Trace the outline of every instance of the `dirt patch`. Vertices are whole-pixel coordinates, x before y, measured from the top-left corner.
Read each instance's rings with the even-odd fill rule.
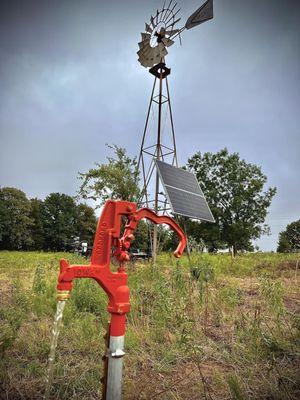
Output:
[[[300,301],[299,299],[295,297],[291,297],[285,296],[284,299],[284,304],[286,308],[287,309],[291,312],[298,314],[300,314]]]
[[[232,372],[234,367],[228,364],[212,361],[199,362],[195,361],[191,361],[178,364],[173,369],[167,372],[157,372],[152,366],[143,365],[143,370],[139,370],[138,376],[139,378],[137,383],[136,376],[130,376],[124,399],[130,400],[155,399],[165,399],[163,400],[178,398],[182,399],[197,400],[203,398],[204,394],[213,396],[216,398],[221,398],[217,388],[213,383],[215,375],[223,376]]]
[[[257,271],[264,269],[270,269],[274,266],[270,263],[265,262],[255,265],[254,270],[259,270]]]
[[[284,261],[279,264],[278,265],[278,269],[282,271],[289,270],[295,270],[300,268],[300,260],[293,260],[289,261]]]

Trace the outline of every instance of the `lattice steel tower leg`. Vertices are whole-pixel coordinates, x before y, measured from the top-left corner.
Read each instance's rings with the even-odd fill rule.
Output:
[[[168,82],[167,77],[170,73],[170,69],[166,67],[165,63],[161,62],[150,69],[149,72],[155,76],[149,105],[143,135],[139,156],[138,163],[141,172],[143,183],[142,195],[139,203],[142,206],[146,206],[155,210],[156,213],[162,212],[166,212],[166,199],[161,198],[158,172],[155,169],[155,159],[166,161],[171,164],[178,166],[175,136],[170,97]],[[153,231],[153,235],[151,239],[152,253],[153,260],[155,261],[157,252],[157,228],[154,224]],[[150,131],[149,122],[151,111],[153,112],[156,105],[158,109],[156,129]],[[163,139],[163,122],[169,122],[169,131]],[[163,121],[163,115],[164,107],[166,112],[166,121]]]

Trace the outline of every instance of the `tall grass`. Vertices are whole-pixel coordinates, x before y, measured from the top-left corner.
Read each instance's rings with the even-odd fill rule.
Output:
[[[124,399],[299,399],[299,335],[300,321],[298,311],[299,291],[298,278],[295,274],[297,255],[262,254],[242,255],[233,260],[229,256],[191,253],[190,261],[187,257],[177,260],[168,254],[160,254],[155,265],[148,263],[129,264],[128,270],[132,309],[127,319],[126,348],[124,375]],[[1,301],[0,312],[0,361],[0,399],[41,398],[44,388],[44,381],[52,322],[56,306],[55,289],[58,272],[58,262],[61,257],[68,258],[73,263],[83,263],[83,259],[69,254],[0,252]],[[52,391],[53,399],[95,399],[100,397],[100,380],[102,373],[103,338],[109,317],[106,311],[107,297],[96,283],[86,278],[75,282],[71,297],[65,309],[64,320],[58,346],[54,383]]]

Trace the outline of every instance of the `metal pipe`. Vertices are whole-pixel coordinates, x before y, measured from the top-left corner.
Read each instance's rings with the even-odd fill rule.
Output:
[[[163,74],[162,68],[160,69],[159,86],[159,98],[158,121],[157,142],[156,156],[157,160],[160,160],[161,156],[161,123],[162,101],[162,85],[163,77],[162,72]],[[154,225],[153,238],[152,255],[154,264],[156,262],[157,248],[157,227],[158,226]],[[159,175],[157,170],[156,174],[155,195],[155,200],[154,209],[157,214],[158,211],[158,205],[159,183]]]
[[[106,400],[121,400],[122,396],[122,378],[123,356],[125,355],[124,348],[124,336],[110,336],[109,342],[108,359],[107,385],[106,392]]]

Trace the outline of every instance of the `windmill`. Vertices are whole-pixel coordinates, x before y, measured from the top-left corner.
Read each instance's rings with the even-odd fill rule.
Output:
[[[154,79],[140,150],[138,161],[138,166],[141,172],[143,186],[140,204],[152,208],[157,212],[167,212],[168,197],[160,190],[159,172],[156,161],[163,161],[168,162],[173,166],[178,166],[176,143],[168,80],[171,70],[166,66],[165,59],[171,46],[175,43],[175,39],[179,38],[181,44],[181,34],[185,31],[193,28],[213,18],[213,0],[208,0],[195,11],[187,20],[183,27],[178,27],[181,19],[178,15],[180,11],[176,4],[171,0],[166,6],[166,0],[161,9],[156,11],[145,26],[145,32],[141,33],[141,40],[138,44],[138,60],[143,67],[148,68]],[[155,261],[157,247],[157,227],[154,226],[151,240],[153,257]],[[151,121],[156,125],[154,129],[150,129]],[[169,125],[168,133],[164,131],[164,126]],[[158,111],[154,118],[154,110]],[[163,114],[167,117],[163,121]]]

